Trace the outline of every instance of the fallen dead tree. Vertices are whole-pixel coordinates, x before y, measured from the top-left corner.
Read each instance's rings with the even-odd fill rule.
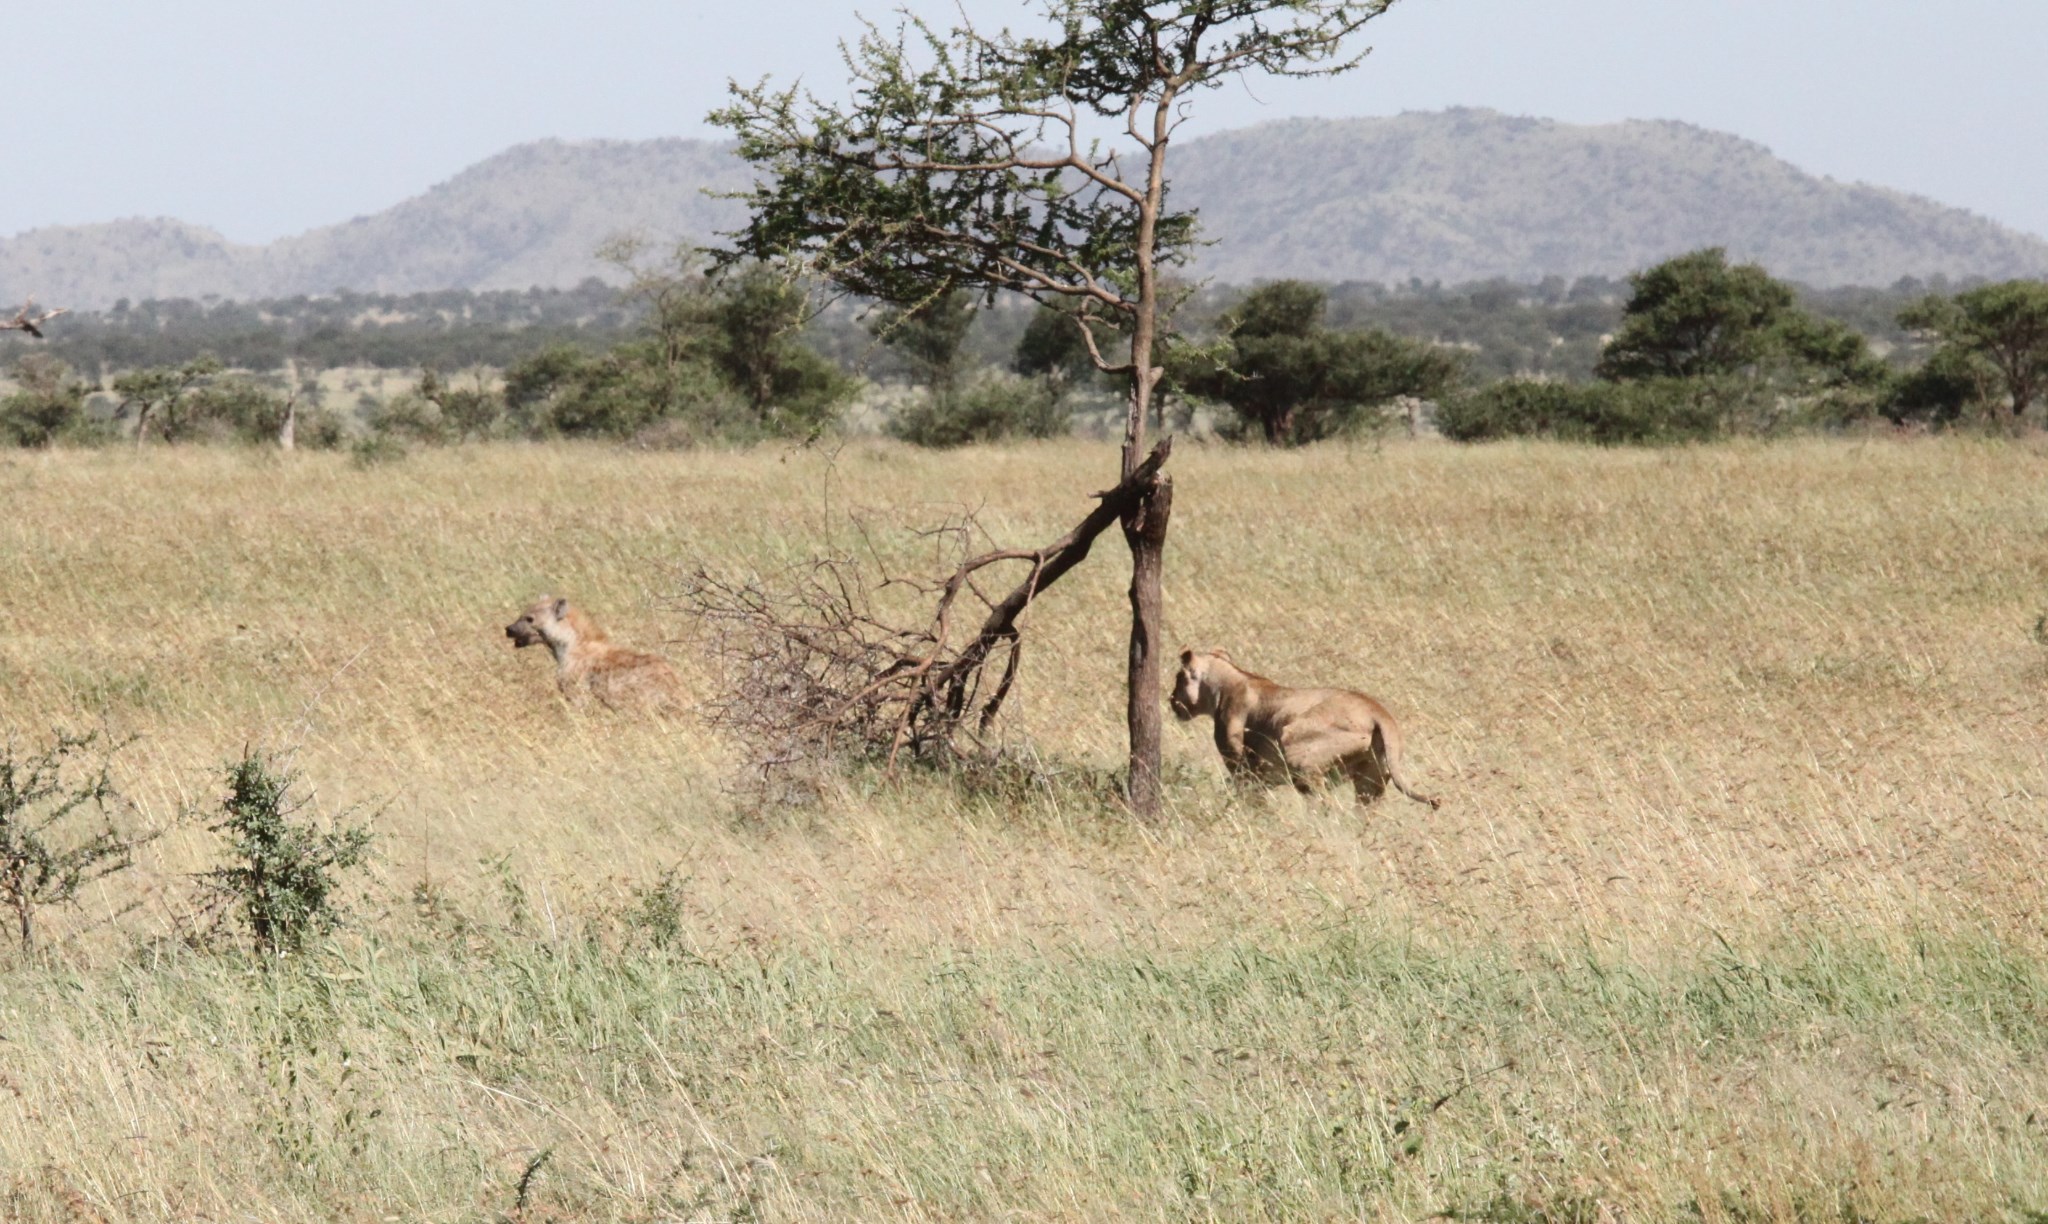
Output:
[[[879,572],[878,563],[844,555],[795,566],[775,582],[693,573],[682,590],[682,608],[705,627],[707,650],[719,674],[718,694],[703,707],[712,721],[747,745],[753,765],[761,770],[848,757],[876,760],[893,770],[901,760],[956,757],[980,751],[1018,676],[1023,647],[1022,615],[1041,594],[1087,557],[1098,535],[1150,506],[1163,511],[1172,486],[1160,473],[1172,449],[1169,437],[1116,487],[1096,495],[1096,504],[1078,524],[1052,543],[1033,549],[1000,548],[969,553],[979,531],[969,516],[936,529],[953,561],[930,578],[907,578]],[[909,624],[879,607],[878,595],[901,586],[931,598],[929,617]],[[1004,594],[992,579],[1014,574]]]

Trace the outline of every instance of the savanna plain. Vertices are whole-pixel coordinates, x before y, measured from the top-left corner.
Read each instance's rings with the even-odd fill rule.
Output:
[[[0,460],[0,731],[27,748],[59,729],[108,733],[124,824],[169,829],[70,908],[47,910],[35,952],[0,946],[0,1216],[32,1220],[1427,1219],[1510,1221],[2043,1221],[2048,1199],[2048,445],[1955,437],[1603,451],[1548,444],[1180,448],[1165,586],[1171,645],[1219,646],[1276,680],[1362,687],[1405,721],[1413,777],[1443,808],[1232,790],[1202,724],[1167,727],[1168,813],[1137,824],[1117,804],[1127,557],[1114,534],[1029,613],[1023,669],[999,730],[1005,764],[963,773],[847,767],[818,795],[741,785],[743,754],[691,719],[655,724],[562,703],[540,651],[513,652],[501,627],[542,590],[579,599],[625,643],[662,649],[701,693],[718,681],[677,593],[690,569],[768,573],[822,552],[870,546],[906,573],[933,563],[922,527],[967,506],[1004,545],[1052,540],[1114,479],[1114,450],[1079,440],[932,455],[881,442],[658,454],[565,445],[454,447],[364,468],[341,456],[163,448],[11,454]],[[293,958],[264,961],[199,908],[192,878],[216,863],[224,767],[253,746],[299,771],[317,812],[373,821],[376,857],[348,882],[346,923]]]

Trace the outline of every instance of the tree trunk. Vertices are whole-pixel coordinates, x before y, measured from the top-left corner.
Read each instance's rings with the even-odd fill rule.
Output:
[[[1132,617],[1127,678],[1128,800],[1135,816],[1154,821],[1161,815],[1161,693],[1159,664],[1163,630],[1162,572],[1171,498],[1171,483],[1163,478],[1122,522],[1133,565],[1130,598]],[[1165,202],[1164,168],[1179,82],[1163,88],[1154,106],[1146,189],[1138,211],[1136,241],[1136,310],[1132,319],[1131,356],[1132,387],[1122,459],[1122,476],[1129,480],[1145,458],[1144,442],[1148,411],[1163,371],[1153,360],[1158,323],[1159,287],[1156,260],[1157,223]]]
[[[1133,812],[1143,820],[1158,819],[1161,809],[1161,692],[1159,659],[1163,629],[1163,559],[1171,502],[1171,481],[1162,477],[1121,523],[1133,559],[1129,597],[1132,612],[1127,675],[1127,723],[1128,737],[1127,796]],[[1133,389],[1121,466],[1126,480],[1141,466],[1147,411],[1161,371],[1150,363],[1155,317],[1142,309],[1133,332]]]
[[[1262,416],[1266,441],[1273,446],[1283,445],[1291,438],[1295,408],[1290,407],[1278,409],[1268,409]]]
[[[282,451],[291,452],[295,450],[296,405],[297,396],[294,392],[287,400],[285,415],[278,434],[278,443]]]
[[[1162,478],[1134,515],[1124,521],[1124,533],[1134,561],[1129,596],[1133,616],[1129,643],[1128,726],[1130,743],[1128,789],[1133,812],[1146,820],[1160,815],[1162,792],[1160,779],[1162,726],[1160,680],[1162,651],[1169,649],[1161,640],[1163,629],[1163,560],[1172,500],[1172,479]]]

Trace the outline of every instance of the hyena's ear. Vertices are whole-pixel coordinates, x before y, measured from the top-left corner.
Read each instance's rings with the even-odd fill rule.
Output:
[[[560,619],[565,618],[569,607],[568,601],[564,598],[557,598],[554,605],[553,613],[556,619]]]

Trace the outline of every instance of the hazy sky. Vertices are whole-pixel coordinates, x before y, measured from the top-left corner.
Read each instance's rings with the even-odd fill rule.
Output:
[[[0,77],[10,97],[0,143],[0,237],[41,225],[141,216],[176,216],[251,243],[381,210],[512,144],[538,138],[701,136],[729,77],[800,76],[821,93],[844,93],[835,40],[856,30],[854,11],[884,18],[894,6],[829,0],[549,0],[352,0],[344,5],[265,0],[57,0],[8,6],[0,18]],[[1352,116],[1469,105],[1578,122],[1674,118],[1752,138],[1809,171],[1915,191],[2048,236],[2048,0],[1401,0],[1363,39],[1376,50],[1360,72],[1332,81],[1236,85],[1202,98],[1189,135],[1293,115]],[[1023,0],[966,0],[977,23],[999,25],[1030,13]],[[953,5],[915,0],[912,8],[943,19]]]

